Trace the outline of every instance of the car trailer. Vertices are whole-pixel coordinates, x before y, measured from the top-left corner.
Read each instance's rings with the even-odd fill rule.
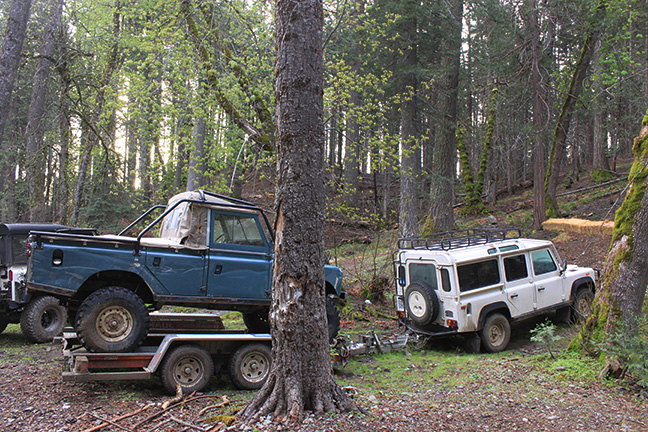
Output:
[[[62,338],[63,354],[68,370],[63,372],[63,380],[70,382],[108,381],[121,380],[143,380],[158,375],[165,389],[172,394],[177,393],[179,386],[184,395],[205,389],[214,373],[227,373],[236,387],[243,390],[257,390],[266,382],[271,366],[271,334],[255,334],[240,330],[225,330],[219,317],[212,314],[165,314],[151,313],[151,331],[143,345],[135,351],[126,353],[93,353],[80,346],[74,332],[65,331]],[[354,338],[338,337],[332,345],[331,361],[333,366],[344,367],[352,356],[383,353],[404,349],[409,341],[409,334],[379,338],[374,332]]]
[[[212,314],[152,314],[151,315],[151,329],[143,345],[133,352],[121,353],[93,353],[80,346],[74,332],[63,331],[63,355],[68,368],[63,373],[63,381],[79,382],[148,379],[155,375],[159,376],[164,387],[169,393],[176,394],[179,386],[184,394],[203,390],[215,373],[226,372],[237,388],[246,390],[259,389],[267,378],[271,364],[271,338],[269,334],[252,334],[242,330],[224,330],[220,317]]]

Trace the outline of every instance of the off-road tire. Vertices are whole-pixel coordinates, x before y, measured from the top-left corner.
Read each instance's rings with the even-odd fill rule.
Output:
[[[253,390],[261,388],[267,379],[272,363],[272,354],[271,349],[268,345],[259,343],[254,343],[250,344],[246,344],[238,348],[231,356],[228,368],[230,378],[236,387],[242,390]]]
[[[410,284],[405,291],[405,305],[407,309],[407,317],[419,326],[425,326],[433,321],[438,317],[440,309],[440,303],[436,292],[427,282],[421,281],[417,281]]]
[[[165,356],[160,365],[159,372],[160,378],[165,389],[169,394],[176,394],[178,385],[182,388],[182,394],[186,395],[204,390],[208,385],[213,375],[214,369],[213,359],[207,350],[200,346],[191,344],[193,345],[180,345],[170,350]]]
[[[1,314],[0,315],[0,333],[2,333],[6,328],[9,323],[9,319],[5,316]]]
[[[584,321],[588,317],[591,312],[591,306],[594,299],[594,295],[591,290],[585,288],[581,288],[577,293],[575,297],[572,305],[572,309],[571,318],[573,322],[578,323]]]
[[[59,300],[50,296],[43,296],[31,300],[25,307],[20,317],[20,325],[23,335],[30,341],[37,343],[51,342],[57,336],[61,334],[66,321],[66,310],[63,306],[59,304]]]
[[[147,308],[142,299],[130,290],[120,287],[107,287],[94,292],[81,303],[76,315],[75,326],[79,340],[90,352],[128,352],[138,347],[146,337],[149,327],[149,317]]]
[[[333,299],[327,296],[326,299],[326,310],[328,331],[329,343],[333,342],[337,336],[340,328],[340,318],[338,310]]]
[[[499,313],[491,313],[486,319],[482,328],[479,332],[479,336],[481,337],[482,348],[487,352],[493,353],[503,351],[507,346],[510,340],[511,333],[511,329],[509,321],[505,316]]]
[[[264,309],[257,310],[249,312],[243,312],[242,315],[244,323],[249,331],[252,333],[270,333],[269,316],[269,310],[264,308]]]

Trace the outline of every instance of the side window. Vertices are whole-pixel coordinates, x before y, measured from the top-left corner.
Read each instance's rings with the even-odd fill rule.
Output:
[[[212,233],[212,244],[229,244],[251,246],[263,247],[264,243],[263,238],[258,226],[255,218],[251,216],[241,215],[215,214]]]
[[[539,275],[555,271],[557,267],[548,249],[532,252],[532,261],[535,275]]]
[[[442,288],[444,292],[450,292],[451,290],[450,278],[448,269],[444,268],[440,269],[441,274]]]
[[[525,278],[529,275],[528,274],[525,255],[518,255],[516,256],[504,258],[504,265],[506,277],[506,281],[513,281]]]
[[[12,237],[12,260],[14,264],[23,264],[27,263],[28,259],[26,253],[26,247],[27,235],[23,235],[21,236],[16,236]]]
[[[421,281],[427,282],[433,289],[437,290],[438,286],[436,272],[436,268],[433,264],[429,264],[411,263],[409,266],[410,278],[410,282]]]
[[[500,277],[497,258],[490,260],[474,263],[457,266],[457,270],[459,282],[460,291],[464,292],[496,284],[500,282]]]

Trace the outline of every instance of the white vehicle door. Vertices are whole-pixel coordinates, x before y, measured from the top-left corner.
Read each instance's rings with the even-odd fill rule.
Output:
[[[563,283],[558,264],[550,249],[543,249],[531,252],[532,264],[534,276],[534,281],[537,297],[538,308],[541,309],[553,306],[564,301]]]
[[[506,256],[502,257],[506,282],[505,289],[507,300],[511,307],[511,312],[512,316],[517,316],[532,312],[537,309],[536,289],[532,281],[532,277],[528,263],[528,256],[524,253]]]

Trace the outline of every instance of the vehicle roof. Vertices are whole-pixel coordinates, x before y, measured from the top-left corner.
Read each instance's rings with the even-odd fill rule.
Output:
[[[409,258],[418,257],[421,259],[434,259],[440,264],[451,265],[464,262],[468,262],[487,258],[490,256],[496,256],[503,253],[508,254],[513,254],[521,252],[554,246],[551,241],[532,239],[526,238],[516,238],[476,245],[446,250],[440,249],[404,249],[400,252]],[[507,246],[517,246],[519,249],[500,250]],[[498,249],[496,253],[488,253],[494,248]]]
[[[42,231],[51,232],[70,229],[75,229],[68,226],[58,224],[48,223],[2,223],[0,226],[0,235],[12,235],[29,234],[30,231]]]

